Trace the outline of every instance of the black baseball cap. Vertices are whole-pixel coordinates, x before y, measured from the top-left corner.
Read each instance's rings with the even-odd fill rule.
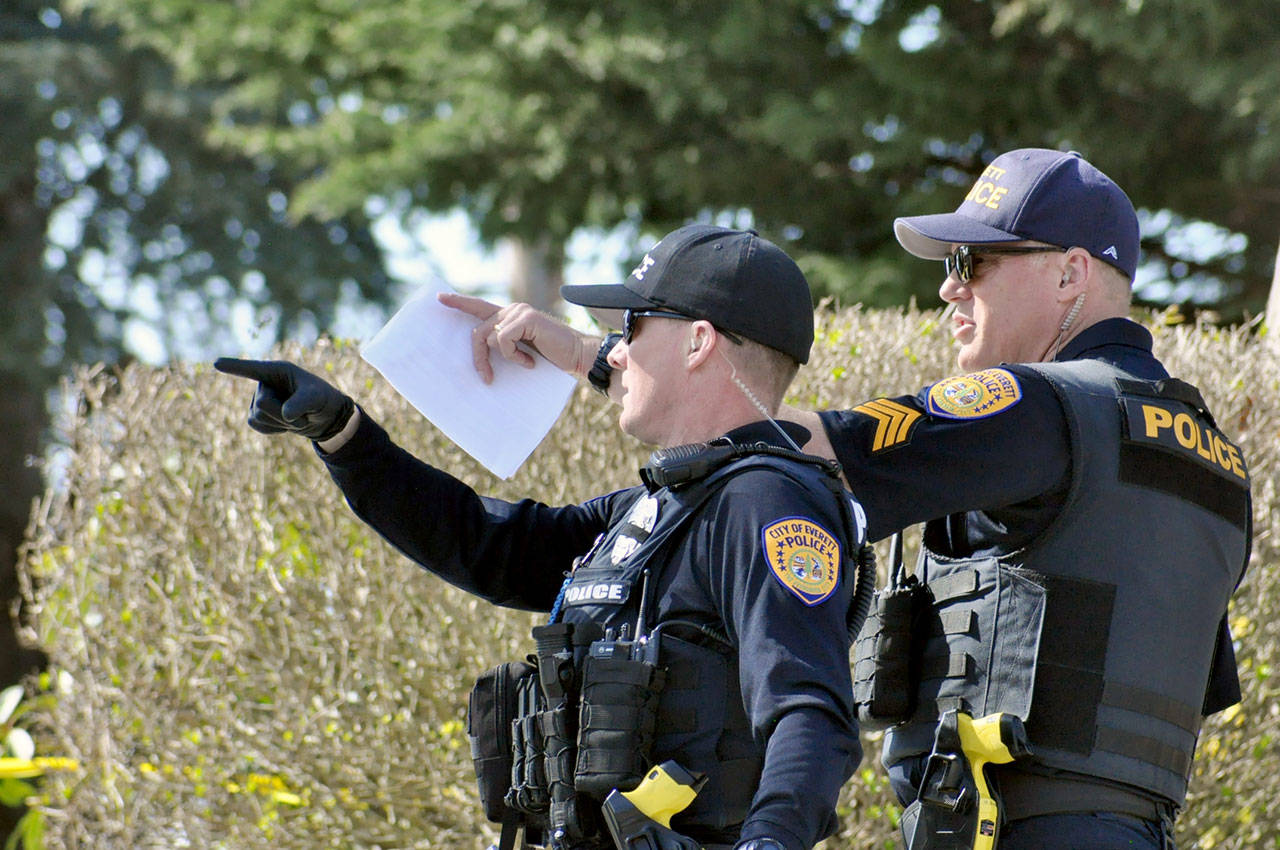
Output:
[[[808,283],[798,266],[785,252],[756,233],[703,224],[691,224],[672,231],[655,244],[622,284],[564,286],[559,290],[566,301],[589,308],[608,310],[667,310],[711,322],[715,327],[740,335],[789,355],[799,363],[807,362],[814,335],[813,305]]]
[[[950,251],[949,244],[985,244],[1025,240],[1036,241],[1065,248],[1080,247],[1123,272],[1132,281],[1135,275],[1139,246],[1139,226],[1132,202],[1116,183],[1074,151],[1028,148],[1003,153],[987,166],[955,212],[895,219],[894,228],[898,241],[910,253],[926,259],[943,259]]]

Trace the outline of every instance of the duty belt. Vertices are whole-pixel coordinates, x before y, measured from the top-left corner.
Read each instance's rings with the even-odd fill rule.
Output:
[[[1156,800],[1144,793],[1084,777],[1046,776],[1020,769],[1005,769],[997,771],[996,778],[1005,807],[1005,822],[1044,815],[1077,812],[1106,812],[1129,815],[1143,820],[1159,823],[1166,819],[1172,821],[1174,811],[1171,802]]]

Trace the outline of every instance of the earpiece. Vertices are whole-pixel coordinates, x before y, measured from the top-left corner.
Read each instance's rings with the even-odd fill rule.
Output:
[[[1051,347],[1047,350],[1042,360],[1054,360],[1059,352],[1066,333],[1074,324],[1080,313],[1084,304],[1087,293],[1082,292],[1075,299],[1073,304],[1064,317],[1055,341]],[[1063,285],[1067,284],[1068,280],[1064,275]]]
[[[1081,293],[1075,300],[1073,305],[1065,317],[1060,327],[1060,334],[1065,332],[1073,325],[1083,306],[1085,299],[1086,293]],[[1067,282],[1064,277],[1064,284]]]

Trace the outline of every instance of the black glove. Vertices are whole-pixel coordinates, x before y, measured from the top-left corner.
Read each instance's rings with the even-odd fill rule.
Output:
[[[227,374],[257,380],[259,384],[251,405],[248,421],[250,428],[265,434],[292,432],[320,442],[330,439],[342,430],[355,410],[352,399],[321,378],[287,361],[260,361],[222,357],[215,361],[214,368]]]

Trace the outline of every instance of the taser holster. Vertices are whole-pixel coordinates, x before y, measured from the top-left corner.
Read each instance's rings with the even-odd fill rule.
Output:
[[[687,771],[674,761],[669,760],[650,769],[638,786],[630,791],[613,790],[604,800],[603,813],[610,834],[618,850],[700,850],[699,843],[671,829],[671,818],[689,806],[707,781],[704,775]]]
[[[952,710],[940,716],[933,749],[926,764],[917,799],[902,813],[901,826],[907,850],[995,850],[1003,810],[997,791],[988,784],[985,769],[988,764],[1004,764],[1031,753],[1023,722],[1015,714],[997,713],[975,720],[968,714]]]

